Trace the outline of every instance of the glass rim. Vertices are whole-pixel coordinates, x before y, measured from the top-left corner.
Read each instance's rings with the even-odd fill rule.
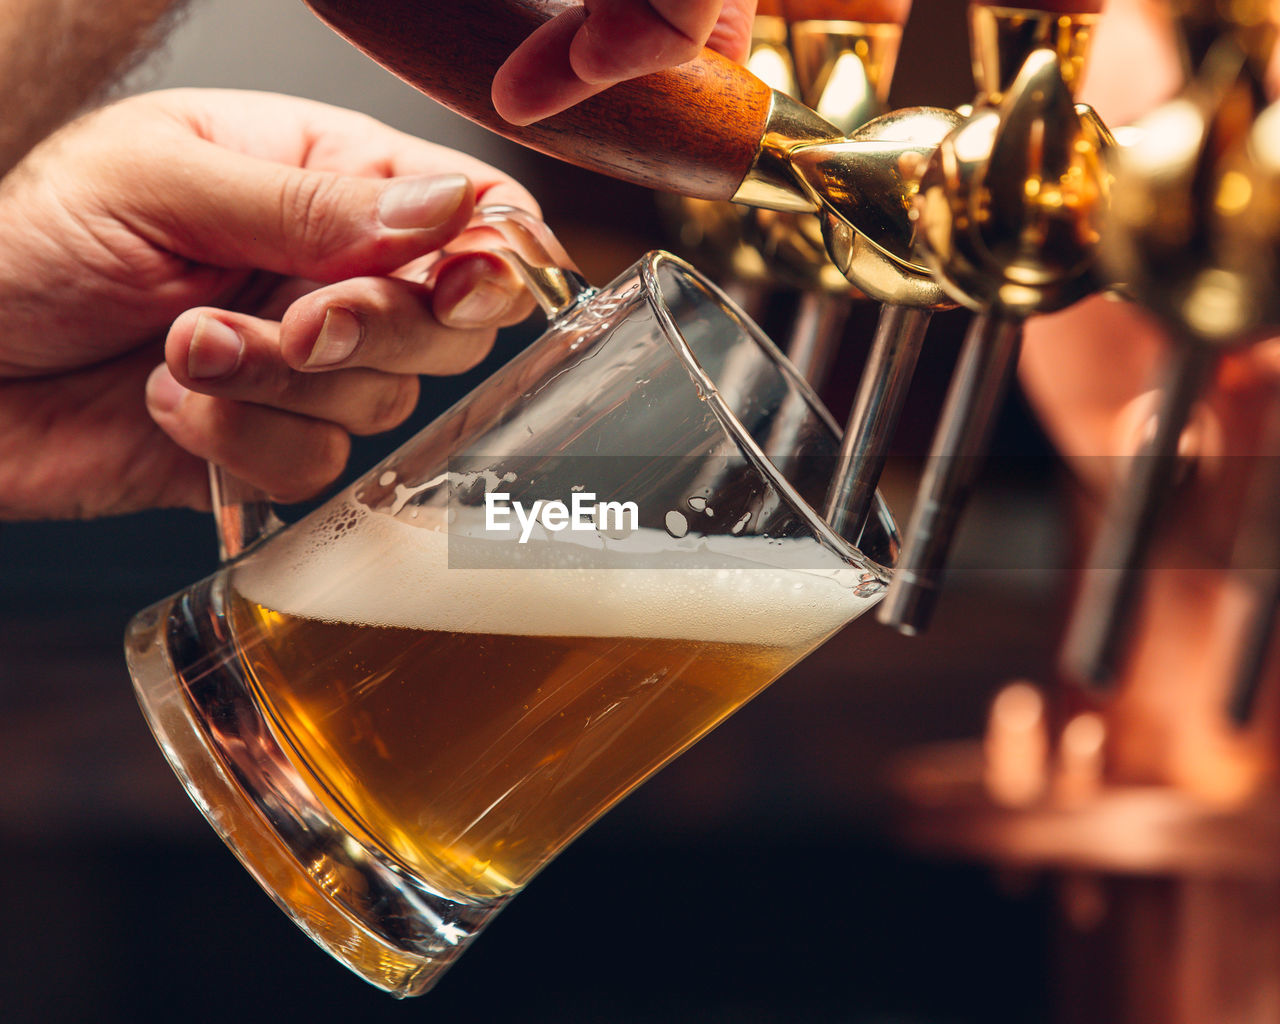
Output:
[[[718,302],[723,309],[774,363],[839,443],[843,430],[811,385],[784,353],[721,289],[686,260],[665,250],[654,250],[641,257],[638,267],[646,296],[659,316],[665,336],[686,369],[705,392],[709,404],[723,427],[757,467],[803,518],[820,541],[844,560],[864,565],[887,584],[894,566],[879,562],[863,551],[858,542],[847,539],[832,529],[823,516],[806,501],[766,455],[723,397],[718,386],[698,359],[665,299],[657,276],[662,264],[672,264]],[[873,513],[894,549],[899,539],[896,521],[878,488]],[[865,533],[871,522],[870,516],[859,533],[859,538]]]

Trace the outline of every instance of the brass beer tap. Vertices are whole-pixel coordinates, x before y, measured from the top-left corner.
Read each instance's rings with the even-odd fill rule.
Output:
[[[1231,4],[1229,20],[1218,3],[1186,0],[1178,6],[1187,55],[1200,61],[1184,94],[1143,119],[1144,136],[1116,160],[1115,198],[1102,249],[1109,272],[1171,331],[1177,343],[1166,365],[1154,433],[1112,499],[1095,545],[1064,650],[1063,665],[1070,676],[1094,687],[1109,687],[1121,667],[1154,536],[1176,496],[1180,442],[1221,355],[1280,328],[1280,302],[1275,285],[1280,225],[1273,198],[1280,181],[1280,166],[1264,133],[1278,113],[1263,113],[1265,64],[1277,34],[1268,3]],[[1254,682],[1237,683],[1236,714],[1246,714]],[[1273,507],[1264,532],[1275,532]]]
[[[881,20],[899,11],[886,11],[878,0],[783,0],[781,6],[795,78],[794,95],[845,133],[851,133],[884,112],[902,37],[902,22]],[[755,210],[751,216],[761,248],[771,254],[770,264],[801,290],[787,351],[793,362],[816,388],[823,384],[859,293],[829,256],[820,221],[813,216]]]
[[[788,94],[817,112],[846,136],[884,112],[902,33],[900,22],[858,20],[872,14],[884,15],[879,2],[863,0],[785,0],[779,4],[780,20],[793,74]],[[849,282],[828,256],[819,221],[809,214],[800,215],[755,208],[750,215],[755,228],[755,242],[784,281],[807,292],[847,297],[852,293]]]
[[[1055,13],[974,4],[969,10],[978,96],[970,117],[941,142],[924,172],[914,207],[922,250],[939,283],[955,300],[977,311],[950,387],[906,534],[898,571],[879,610],[880,620],[909,635],[920,631],[929,620],[943,574],[946,555],[1017,362],[1024,318],[1064,307],[1097,288],[1092,262],[1108,183],[1102,157],[1110,135],[1088,108],[1078,107],[1074,99],[1097,14]]]
[[[713,266],[722,266],[727,288],[750,311],[759,305],[759,290],[776,284],[799,290],[800,295],[786,353],[815,387],[820,385],[845,327],[852,303],[860,294],[830,259],[819,221],[811,214],[680,197],[674,205],[682,241],[695,243],[700,257]],[[766,0],[757,11],[747,68],[777,92],[813,107],[841,133],[850,133],[883,112],[902,35],[900,22],[877,20],[895,13],[876,0],[791,0],[786,4]]]

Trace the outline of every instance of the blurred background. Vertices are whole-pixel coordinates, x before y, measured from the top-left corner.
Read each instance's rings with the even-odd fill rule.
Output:
[[[992,694],[1013,678],[1048,682],[1069,579],[1070,537],[1063,511],[1069,483],[1017,398],[1007,408],[989,469],[958,546],[950,589],[929,635],[907,641],[869,620],[857,623],[612,812],[540,876],[426,998],[402,1005],[366,986],[315,949],[257,889],[189,803],[155,746],[135,705],[119,644],[131,614],[209,572],[217,562],[212,526],[203,516],[173,511],[92,523],[5,524],[0,530],[0,900],[7,950],[0,960],[0,1019],[15,1024],[304,1020],[517,1020],[531,1024],[710,1022],[813,1024],[998,1024],[1049,1020],[1052,1007],[1087,996],[1060,988],[1063,947],[1056,882],[1031,872],[994,872],[977,858],[934,856],[904,841],[889,781],[901,756],[922,746],[980,736]],[[593,283],[602,283],[648,248],[680,244],[656,214],[653,196],[529,154],[447,114],[330,34],[301,3],[199,0],[163,49],[129,80],[132,91],[182,84],[277,90],[358,109],[412,133],[472,152],[520,177],[541,201],[548,220]],[[930,0],[927,30],[918,17],[907,30],[892,103],[958,105],[972,95],[962,2]],[[932,331],[885,491],[901,520],[966,316],[941,314]],[[874,321],[874,309],[855,310],[825,398],[843,421]],[[506,332],[492,359],[464,379],[431,382],[408,436],[537,334],[536,324]],[[360,444],[351,469],[363,469],[394,444],[394,437]],[[791,298],[782,293],[766,309],[766,322],[786,323]]]

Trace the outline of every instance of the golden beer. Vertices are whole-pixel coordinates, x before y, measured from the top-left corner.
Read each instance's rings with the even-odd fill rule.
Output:
[[[528,879],[602,812],[882,596],[897,546],[892,519],[878,506],[855,547],[832,532],[813,507],[824,499],[841,442],[836,422],[777,349],[704,277],[669,253],[652,252],[598,291],[552,260],[541,224],[517,211],[490,207],[473,222],[497,230],[550,319],[545,335],[350,487],[301,521],[280,530],[265,504],[220,470],[210,476],[220,543],[234,557],[210,576],[139,612],[126,633],[126,650],[140,705],[167,758],[211,825],[279,906],[325,950],[378,987],[402,997],[427,991]],[[701,907],[689,905],[685,929],[698,927]]]
[[[749,564],[770,542],[734,537],[712,563],[695,569],[637,568],[513,569],[450,568],[448,532],[396,520],[351,501],[313,527],[276,541],[261,560],[251,560],[232,575],[229,612],[244,666],[283,746],[332,812],[357,836],[442,892],[459,897],[498,897],[517,889],[581,830],[648,775],[712,728],[850,618],[856,605],[872,602],[857,589],[858,575],[832,555],[830,568],[811,573]]]

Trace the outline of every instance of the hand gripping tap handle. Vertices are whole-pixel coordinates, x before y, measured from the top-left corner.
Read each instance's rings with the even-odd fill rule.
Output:
[[[517,143],[575,164],[638,185],[710,200],[737,200],[752,205],[798,212],[814,211],[817,204],[797,187],[784,155],[794,143],[843,139],[843,134],[804,105],[773,91],[743,68],[709,50],[680,67],[615,85],[558,115],[528,126],[511,125],[496,114],[489,97],[494,73],[524,39],[554,17],[582,5],[563,0],[307,0],[314,12],[346,39],[401,78],[450,109]],[[903,7],[901,0],[860,0],[858,9],[886,18]]]
[[[753,167],[779,97],[746,70],[709,51],[686,65],[615,86],[551,118],[523,127],[505,122],[492,107],[490,91],[495,72],[523,40],[550,19],[578,5],[561,0],[307,0],[314,12],[348,41],[413,86],[450,109],[515,142],[588,169],[643,186],[714,200],[734,199]],[[803,119],[796,131],[814,140],[840,134],[815,115]],[[812,210],[814,204],[798,195],[786,177],[776,185],[785,209]],[[761,169],[760,178],[769,178],[772,169]]]

